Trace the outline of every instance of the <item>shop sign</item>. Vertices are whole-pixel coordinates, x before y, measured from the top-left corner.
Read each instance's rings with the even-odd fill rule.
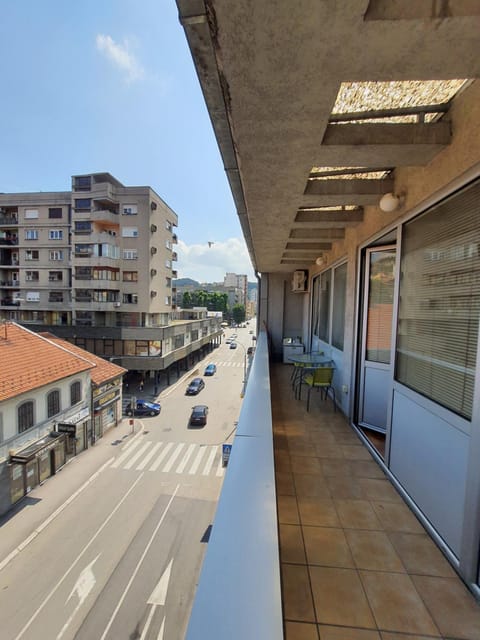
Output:
[[[76,424],[66,423],[58,423],[57,426],[57,431],[61,433],[65,433],[71,436],[76,436]]]

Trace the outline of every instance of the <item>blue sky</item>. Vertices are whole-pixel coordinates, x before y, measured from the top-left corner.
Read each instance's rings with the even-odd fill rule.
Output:
[[[251,281],[255,279],[214,135],[174,0],[0,0],[0,67],[2,82],[2,96],[0,103],[0,192],[62,191],[70,189],[70,175],[107,170],[127,186],[150,185],[179,216],[178,275],[204,281],[222,281],[225,272],[246,273]]]

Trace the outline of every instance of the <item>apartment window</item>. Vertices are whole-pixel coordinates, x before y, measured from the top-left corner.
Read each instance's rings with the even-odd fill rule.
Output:
[[[61,250],[51,250],[53,251],[49,251],[49,260],[52,261],[63,261],[64,257],[64,252]]]
[[[165,299],[165,304],[167,305],[171,305],[171,298],[170,296],[166,296]]]
[[[137,282],[138,280],[138,271],[124,271],[123,274],[123,281],[130,282]]]
[[[325,342],[329,342],[330,330],[330,303],[331,281],[331,270],[328,270],[320,275],[319,281],[318,302],[319,303],[317,329],[319,338]]]
[[[89,198],[79,198],[74,200],[75,211],[76,210],[91,210],[91,199]]]
[[[331,342],[333,346],[342,351],[344,347],[345,314],[346,300],[346,289],[347,267],[347,262],[334,270],[333,277],[332,315],[332,338]]]
[[[63,230],[55,229],[50,229],[48,233],[49,240],[59,240],[63,239]]]
[[[87,280],[91,279],[92,275],[92,271],[91,267],[76,267],[75,272],[75,278],[79,280]]]
[[[93,279],[97,280],[101,280],[118,281],[119,279],[119,271],[115,269],[111,268],[94,268],[92,273]]]
[[[167,239],[165,245],[166,243],[166,248],[170,250],[172,249],[172,243],[171,241]]]
[[[93,246],[93,251],[95,256],[112,258],[115,259],[119,257],[119,248],[115,245],[110,244],[106,243],[101,243]]]
[[[122,208],[122,214],[125,215],[137,215],[138,211],[138,206],[135,204],[124,204]]]
[[[38,281],[39,279],[39,271],[33,271],[27,270],[25,274],[25,277],[26,281]]]
[[[49,208],[49,213],[48,215],[49,219],[61,219],[62,217],[62,208],[60,207],[51,207],[53,208]]]
[[[92,299],[92,294],[91,290],[87,289],[76,289],[75,294],[75,300],[79,302],[90,302]],[[78,317],[78,312],[77,314],[77,319]]]
[[[37,219],[39,215],[39,213],[37,209],[25,209],[25,216],[24,214],[25,219]]]
[[[183,334],[175,336],[174,337],[174,349],[176,349],[180,348],[184,346],[185,339],[185,335]]]
[[[91,233],[92,229],[92,223],[89,221],[75,221],[74,228],[74,232],[77,234],[87,234]]]
[[[34,426],[34,405],[33,401],[27,401],[20,405],[17,410],[17,414],[18,434],[23,432]]]
[[[396,379],[417,392],[463,417],[471,421],[472,415],[480,309],[480,256],[478,210],[480,195],[480,181],[477,180],[429,209],[403,227],[396,363]]]
[[[138,237],[138,228],[136,227],[126,227],[122,228],[122,237]]]
[[[138,257],[138,253],[136,249],[124,249],[123,252],[123,259],[128,260],[136,260]]]
[[[90,244],[75,244],[74,247],[74,251],[75,255],[80,257],[87,256],[87,257],[93,254],[93,246]]]
[[[38,230],[36,229],[26,229],[25,232],[25,240],[38,240]]]
[[[49,297],[48,301],[51,302],[63,302],[63,292],[61,291],[50,291],[49,293]]]
[[[137,304],[138,302],[138,296],[135,294],[130,294],[124,293],[123,296],[123,303],[126,304]]]
[[[63,272],[61,271],[49,271],[48,276],[49,283],[50,282],[59,282],[63,280]]]
[[[165,266],[170,269],[172,265],[171,261],[170,260],[166,260],[165,262]]]
[[[54,390],[47,394],[47,416],[48,418],[52,417],[56,415],[60,412],[60,390]]]
[[[74,190],[77,191],[90,191],[91,189],[91,176],[76,176],[78,177],[74,177]]]
[[[81,383],[79,381],[73,382],[70,387],[70,401],[71,407],[81,401]]]
[[[39,302],[40,300],[40,292],[36,291],[27,291],[26,294],[26,298],[25,298],[27,302]]]
[[[171,232],[172,230],[172,224],[168,221],[166,221],[165,224],[166,229]]]
[[[37,250],[26,250],[25,253],[25,260],[28,261],[38,261],[39,259],[39,251]]]
[[[165,282],[166,287],[171,288],[172,284],[172,279],[170,277],[166,277]]]

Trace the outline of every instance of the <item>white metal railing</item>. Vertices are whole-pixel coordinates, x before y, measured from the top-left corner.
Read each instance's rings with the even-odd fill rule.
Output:
[[[255,354],[232,448],[192,611],[185,640],[242,640],[267,639],[281,640],[283,636],[279,554],[273,446],[268,347],[267,335],[264,331],[259,335]]]

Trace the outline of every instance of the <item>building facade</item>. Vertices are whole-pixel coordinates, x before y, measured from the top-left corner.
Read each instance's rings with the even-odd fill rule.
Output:
[[[177,216],[149,186],[126,187],[107,172],[72,176],[72,191],[56,193],[0,194],[0,320],[13,320],[38,331],[50,331],[97,355],[108,358],[129,369],[158,372],[183,359],[191,352],[204,347],[219,333],[219,327],[209,319],[202,322],[190,332],[171,326],[171,314],[175,307],[173,280],[177,277],[176,267]],[[186,337],[186,333],[198,336],[193,345]]]

